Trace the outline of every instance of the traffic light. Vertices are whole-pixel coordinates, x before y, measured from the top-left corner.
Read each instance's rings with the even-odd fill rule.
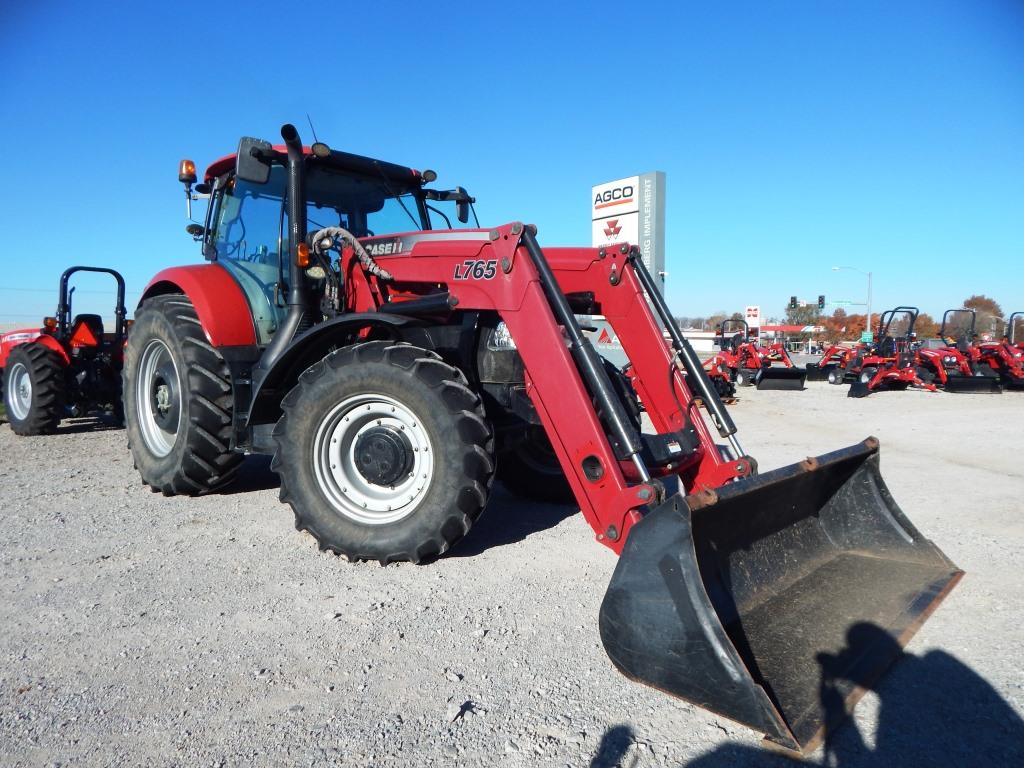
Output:
[[[825,306],[825,295],[818,295],[818,310],[824,310]]]
[[[796,296],[791,296],[790,299],[789,304],[789,308],[792,309],[796,309],[798,305],[797,298]]]

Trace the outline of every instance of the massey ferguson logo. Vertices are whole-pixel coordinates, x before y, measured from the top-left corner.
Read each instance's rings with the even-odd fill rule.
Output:
[[[618,235],[623,227],[618,225],[618,220],[608,220],[607,225],[602,232],[610,239]]]
[[[625,186],[606,190],[595,195],[594,206],[595,209],[600,209],[616,205],[632,202],[634,195],[634,189],[632,185],[625,185]]]

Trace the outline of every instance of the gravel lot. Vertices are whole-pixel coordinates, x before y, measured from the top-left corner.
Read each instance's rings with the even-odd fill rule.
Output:
[[[451,555],[429,566],[350,564],[318,552],[310,537],[296,532],[264,459],[250,458],[240,480],[222,493],[197,499],[161,497],[139,484],[121,431],[68,422],[55,437],[18,438],[4,425],[0,432],[0,765],[591,765],[658,766],[793,765],[761,748],[757,734],[619,676],[603,652],[597,632],[597,610],[616,560],[572,509],[523,503],[499,488],[477,528]],[[968,574],[912,642],[909,655],[859,707],[857,723],[840,731],[833,755],[840,765],[1024,765],[1024,630],[1024,473],[1019,452],[1024,428],[1024,393],[980,396],[904,392],[847,400],[846,388],[811,382],[803,393],[743,390],[733,410],[744,446],[767,469],[878,435],[886,481],[910,518]]]

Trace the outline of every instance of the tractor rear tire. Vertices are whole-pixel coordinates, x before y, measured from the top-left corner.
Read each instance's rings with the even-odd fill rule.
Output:
[[[281,479],[280,499],[293,507],[296,529],[309,532],[320,547],[353,560],[425,562],[442,555],[466,535],[486,505],[495,473],[494,440],[481,400],[470,388],[462,372],[444,363],[435,353],[418,347],[386,341],[374,341],[341,348],[307,368],[282,402],[282,415],[273,431],[277,449],[271,466]]]
[[[129,447],[144,482],[165,495],[198,495],[223,485],[233,478],[244,457],[231,450],[233,394],[229,370],[222,356],[207,340],[191,301],[186,295],[172,294],[148,298],[137,313],[126,345],[122,393]]]
[[[526,428],[526,434],[521,442],[499,454],[496,478],[513,494],[525,499],[558,504],[576,504],[575,496],[543,427],[531,426]]]
[[[4,374],[4,399],[7,417],[14,432],[22,436],[35,436],[54,432],[64,414],[66,394],[65,363],[55,351],[37,342],[31,342],[15,346],[9,354]]]

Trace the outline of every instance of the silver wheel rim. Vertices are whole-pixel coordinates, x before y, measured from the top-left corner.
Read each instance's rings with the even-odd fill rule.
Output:
[[[31,408],[32,398],[32,383],[30,373],[26,366],[22,363],[16,363],[10,368],[8,404],[12,416],[21,421],[27,418]]]
[[[183,404],[180,392],[180,378],[172,356],[166,344],[158,339],[153,339],[147,345],[140,356],[139,369],[135,393],[136,407],[141,434],[148,450],[158,457],[164,457],[170,453],[175,443],[182,416]],[[177,404],[177,418],[172,423],[161,424],[163,417],[174,409]],[[174,382],[167,381],[168,370],[173,372]]]
[[[351,397],[334,406],[321,423],[314,437],[312,455],[317,482],[334,509],[343,516],[362,524],[379,525],[397,522],[413,513],[426,496],[433,478],[434,448],[418,416],[399,401],[383,394],[364,394]],[[370,483],[357,468],[355,446],[360,435],[377,426],[400,431],[412,449],[412,466],[408,475],[393,485],[387,486]]]

